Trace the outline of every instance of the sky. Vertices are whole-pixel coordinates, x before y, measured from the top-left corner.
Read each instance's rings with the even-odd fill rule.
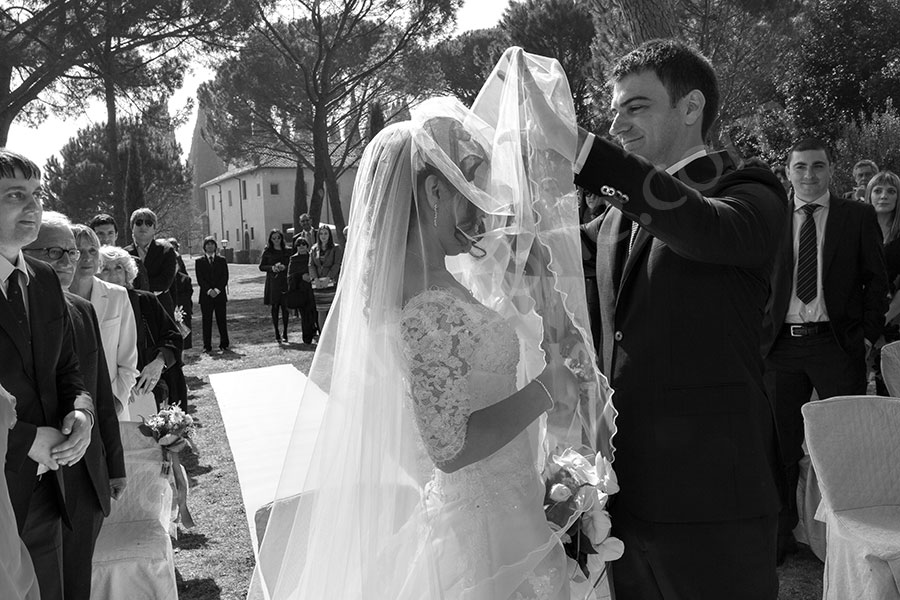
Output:
[[[100,101],[93,101],[81,118],[62,120],[54,117],[48,118],[36,130],[16,121],[11,127],[7,147],[28,156],[42,167],[51,155],[57,154],[62,146],[82,128],[96,122],[105,122],[106,116],[105,105]],[[457,15],[457,33],[474,29],[491,27],[497,24],[510,0],[465,0]],[[186,105],[187,99],[194,96],[199,85],[212,77],[212,71],[202,65],[195,65],[185,78],[183,87],[174,94],[169,103],[171,113],[181,109]],[[184,125],[176,130],[176,137],[186,157],[189,150],[196,115],[195,111]]]

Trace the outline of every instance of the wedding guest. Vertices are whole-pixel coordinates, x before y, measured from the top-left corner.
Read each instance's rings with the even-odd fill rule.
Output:
[[[335,295],[343,255],[342,248],[335,244],[331,228],[326,225],[320,225],[317,234],[317,242],[311,247],[309,263],[309,274],[312,281],[318,316],[318,327],[320,331],[324,328],[324,324]]]
[[[290,258],[288,269],[288,291],[298,290],[300,297],[298,311],[301,321],[302,337],[304,344],[311,344],[318,331],[315,300],[311,284],[311,279],[309,273],[309,254],[310,246],[306,239],[301,237],[296,239],[294,254]]]
[[[110,245],[117,246],[118,229],[115,219],[111,216],[105,213],[101,213],[96,215],[88,221],[88,226],[95,231],[102,246]]]
[[[882,236],[888,277],[889,292],[893,299],[897,293],[897,274],[893,267],[891,258],[900,251],[900,210],[898,210],[898,193],[900,193],[900,177],[891,171],[881,171],[869,180],[865,194],[865,202],[873,206]],[[882,337],[875,345],[871,362],[875,374],[876,394],[883,396],[889,396],[881,371],[881,346],[900,339],[900,328],[894,319],[885,325]]]
[[[137,339],[137,327],[126,290],[122,287],[109,284],[95,277],[100,269],[99,251],[101,246],[97,233],[87,225],[71,225],[71,233],[74,237],[79,254],[72,276],[68,277],[69,283],[67,289],[74,294],[89,301],[93,306],[101,326],[101,335],[108,374],[116,401],[115,407],[120,421],[132,420],[128,407],[132,399],[131,393],[138,376],[136,343]],[[67,220],[63,215],[54,215],[48,224],[55,229],[60,218]]]
[[[214,237],[208,235],[203,242],[204,255],[195,261],[195,271],[199,289],[199,301],[201,310],[204,351],[209,353],[212,348],[212,320],[214,314],[219,334],[220,349],[229,350],[230,344],[227,328],[227,319],[226,310],[227,300],[228,268],[226,260],[217,254],[218,245]]]
[[[852,171],[852,175],[855,185],[854,189],[843,194],[841,198],[848,200],[865,201],[865,196],[867,185],[870,180],[879,170],[877,164],[873,161],[869,159],[862,159],[855,164]]]
[[[294,246],[296,246],[297,239],[301,238],[305,239],[311,248],[316,242],[316,231],[312,226],[312,221],[310,216],[308,213],[304,213],[299,216],[298,221],[299,229],[294,234],[292,240]]]
[[[289,312],[285,295],[288,289],[287,272],[292,252],[286,248],[283,235],[278,229],[272,229],[269,234],[267,244],[260,261],[259,269],[267,273],[264,289],[264,304],[271,307],[271,317],[277,343],[288,342],[288,334]],[[283,325],[283,335],[279,329],[279,313],[281,314]]]
[[[784,190],[770,170],[753,167],[738,170],[727,152],[712,152],[704,143],[717,116],[719,89],[714,66],[696,50],[674,40],[652,40],[617,60],[611,71],[613,120],[609,132],[618,144],[582,131],[574,183],[595,194],[603,193],[612,206],[597,235],[597,276],[602,322],[601,370],[609,377],[618,411],[615,462],[621,490],[611,507],[613,534],[624,541],[625,555],[613,565],[615,596],[622,598],[662,598],[775,600],[779,589],[775,565],[777,515],[779,504],[774,419],[765,391],[759,346],[770,271],[787,212]]]
[[[64,469],[65,497],[71,527],[63,528],[63,577],[66,600],[90,600],[92,555],[103,520],[110,513],[110,500],[119,498],[126,485],[126,474],[114,394],[105,357],[100,322],[90,301],[67,291],[65,296],[73,326],[74,342],[82,379],[95,404],[97,424],[91,430],[91,441],[82,460],[73,466]],[[85,265],[79,260],[76,264],[69,258],[88,251],[79,249],[68,218],[59,213],[44,211],[38,238],[23,250],[25,254],[46,262],[54,269],[64,290],[73,282],[75,275]],[[125,301],[124,310],[131,313],[124,288],[119,288]],[[83,231],[95,233],[87,226],[78,226]]]
[[[174,299],[176,310],[181,309],[181,317],[180,322],[186,330],[186,335],[183,331],[183,349],[187,349],[192,348],[192,322],[193,304],[192,300],[193,288],[191,277],[188,273],[184,262],[180,253],[180,245],[177,239],[173,237],[168,239],[169,244],[175,249],[178,267],[176,277],[170,290],[170,294]]]
[[[787,484],[787,502],[780,514],[777,559],[780,563],[796,547],[792,532],[799,519],[796,496],[803,440],[802,405],[809,401],[814,389],[821,400],[834,396],[866,394],[867,385],[867,357],[884,330],[888,288],[881,234],[874,209],[861,202],[844,199],[831,191],[830,185],[834,167],[828,147],[820,139],[808,138],[796,142],[789,152],[786,167],[794,192],[780,242],[780,248],[770,278],[770,297],[764,316],[762,345],[769,396],[774,405],[784,480]]]
[[[592,337],[595,345],[595,349],[598,353],[602,342],[602,322],[599,317],[600,307],[596,276],[597,269],[596,260],[596,246],[597,236],[608,206],[602,196],[597,195],[578,189],[581,237],[586,296],[588,305]]]
[[[17,532],[16,521],[7,488],[6,478],[0,478],[0,597],[9,600],[40,600],[39,590],[32,563],[28,551]],[[16,400],[0,384],[0,454],[6,455],[9,432],[16,422]]]
[[[178,269],[176,251],[167,241],[155,239],[158,225],[157,215],[150,209],[145,207],[134,211],[130,218],[133,243],[123,248],[138,259],[140,272],[134,287],[153,292],[170,315],[174,312],[174,298],[169,294]]]
[[[163,376],[165,371],[180,366],[181,358],[181,336],[175,322],[152,292],[134,289],[133,283],[138,275],[137,261],[121,247],[105,246],[100,249],[100,270],[97,277],[105,282],[126,288],[135,320],[139,325],[137,333],[137,366],[139,373],[134,389],[135,395],[152,394],[157,409],[163,403],[169,401],[168,383]],[[139,411],[137,407],[131,407],[135,418],[150,416],[152,407],[146,405]]]
[[[62,525],[70,522],[63,495],[64,483],[59,467],[76,465],[87,450],[95,417],[93,404],[79,373],[73,338],[73,327],[59,280],[49,265],[23,254],[21,249],[37,238],[42,215],[40,170],[32,160],[6,149],[0,149],[0,290],[5,300],[0,305],[0,356],[3,360],[0,383],[16,400],[16,422],[9,434],[4,472],[19,534],[29,550],[43,600],[63,599],[62,576]]]
[[[773,167],[772,170],[776,177],[782,185],[787,195],[790,196],[791,192],[791,185],[790,181],[787,176],[786,171],[784,166],[779,164]]]

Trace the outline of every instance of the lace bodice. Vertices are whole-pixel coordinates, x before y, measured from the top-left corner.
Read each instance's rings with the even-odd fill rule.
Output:
[[[503,399],[515,390],[516,367],[518,362],[518,339],[513,329],[497,314],[481,305],[470,302],[449,291],[434,288],[415,296],[404,308],[401,318],[401,335],[405,357],[409,368],[410,394],[421,437],[432,460],[439,465],[452,460],[464,448],[468,418],[471,413]]]

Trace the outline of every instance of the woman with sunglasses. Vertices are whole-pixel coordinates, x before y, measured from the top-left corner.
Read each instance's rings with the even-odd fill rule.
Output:
[[[315,299],[311,283],[311,278],[309,274],[309,264],[310,244],[304,236],[296,236],[295,241],[295,251],[289,260],[287,275],[288,279],[288,296],[296,296],[296,308],[301,320],[301,332],[303,343],[311,344],[318,331]]]
[[[584,374],[591,381],[591,404],[602,414],[609,396],[601,375],[594,370],[587,318],[571,165],[527,148],[517,95],[521,82],[507,76],[490,95],[510,100],[501,113],[470,111],[454,100],[437,99],[418,105],[411,120],[387,126],[365,147],[353,193],[348,247],[341,270],[341,282],[304,388],[298,414],[325,410],[309,462],[307,421],[299,418],[283,468],[278,495],[266,527],[253,584],[274,600],[290,598],[496,600],[570,600],[569,570],[561,541],[566,527],[556,534],[547,523],[540,469],[557,441],[581,449],[582,439],[598,439],[576,388],[582,382],[564,364],[560,353],[585,352]],[[546,91],[553,106],[572,106],[567,86],[547,80]],[[503,56],[510,74],[526,56],[519,49]],[[545,73],[563,73],[555,61],[539,59]],[[542,185],[552,176],[560,185]]]

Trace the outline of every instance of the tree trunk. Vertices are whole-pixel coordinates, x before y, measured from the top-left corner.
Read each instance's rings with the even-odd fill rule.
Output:
[[[0,112],[0,147],[6,147],[10,128],[15,116],[11,111],[7,112]]]
[[[301,157],[297,157],[297,161],[294,193],[293,214],[292,220],[295,233],[299,231],[299,216],[308,212],[307,197],[307,186],[305,180],[305,170],[304,163]]]
[[[632,40],[635,46],[648,40],[658,38],[673,38],[678,36],[675,14],[672,0],[617,0],[618,5],[630,26],[632,31]]]
[[[340,200],[339,188],[332,165],[329,160],[325,165],[326,175],[326,184],[328,195],[329,204],[332,210],[333,218],[336,231],[336,235],[341,245],[346,241],[344,238],[343,231],[346,225]]]
[[[326,164],[330,164],[327,119],[326,121],[327,109],[323,107],[316,107],[313,126],[314,174],[313,190],[310,205],[310,215],[313,226],[318,227],[321,217],[327,178]]]

